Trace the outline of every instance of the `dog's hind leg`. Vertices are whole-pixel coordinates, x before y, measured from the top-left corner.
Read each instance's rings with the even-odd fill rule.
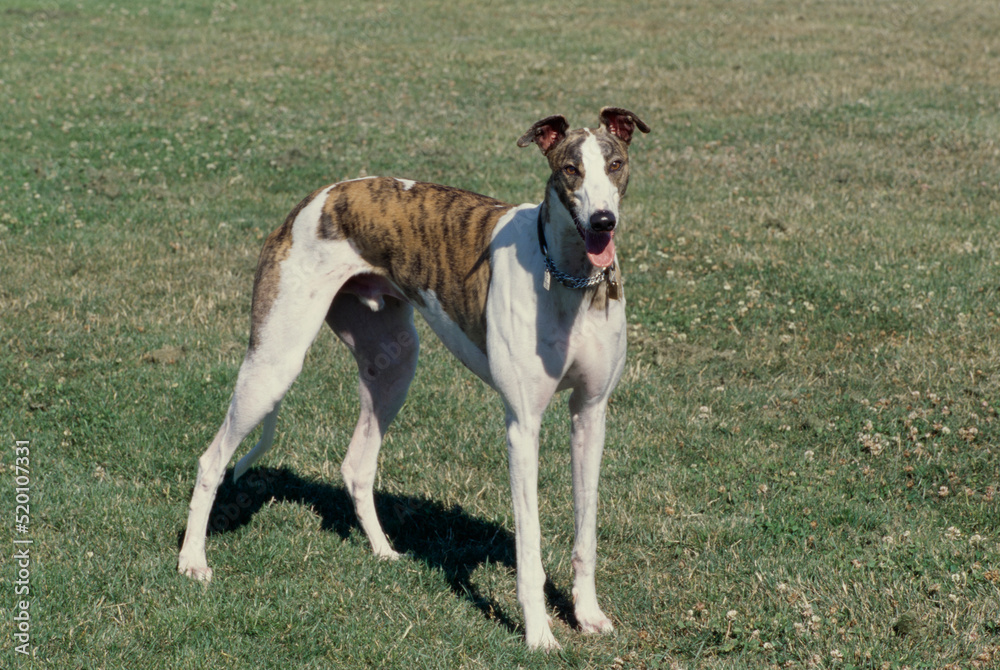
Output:
[[[241,464],[240,473],[270,445],[279,403],[301,370],[305,355],[323,322],[326,311],[341,283],[334,280],[322,285],[308,285],[306,290],[296,283],[282,288],[265,319],[255,325],[257,336],[241,366],[226,418],[209,447],[199,459],[198,473],[190,505],[187,527],[178,562],[178,572],[202,580],[210,580],[212,575],[205,556],[205,542],[210,513],[227,465],[241,441],[267,416],[267,421],[261,442]]]
[[[385,535],[376,513],[373,492],[380,446],[386,430],[402,406],[415,371],[419,346],[418,337],[413,324],[413,309],[408,303],[388,295],[380,297],[379,302],[367,301],[363,304],[355,295],[343,293],[335,299],[327,317],[327,322],[337,335],[351,350],[357,362],[359,373],[360,415],[341,468],[345,485],[351,497],[357,517],[376,555],[383,558],[394,559],[398,557]]]

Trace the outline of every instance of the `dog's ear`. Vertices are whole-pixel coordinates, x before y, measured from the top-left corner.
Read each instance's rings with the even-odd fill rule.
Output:
[[[601,125],[613,134],[623,140],[626,144],[630,143],[635,127],[644,133],[650,133],[650,127],[630,111],[615,107],[603,107],[599,115]]]
[[[532,143],[536,143],[545,155],[564,139],[569,126],[565,118],[561,115],[553,115],[537,122],[517,141],[517,145],[523,148]]]

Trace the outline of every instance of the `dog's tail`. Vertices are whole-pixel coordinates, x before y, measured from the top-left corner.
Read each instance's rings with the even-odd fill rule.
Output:
[[[263,421],[263,431],[261,437],[252,450],[239,460],[234,469],[233,474],[233,479],[234,483],[253,466],[254,463],[270,449],[273,443],[278,413],[280,408],[280,401],[278,401],[273,408],[266,416]]]

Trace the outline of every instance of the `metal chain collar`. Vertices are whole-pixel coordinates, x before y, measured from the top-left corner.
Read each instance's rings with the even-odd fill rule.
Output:
[[[544,202],[538,218],[537,230],[539,242],[546,266],[547,272],[557,279],[563,285],[572,289],[584,289],[593,287],[606,280],[610,284],[614,284],[614,264],[596,274],[588,277],[577,277],[566,273],[558,269],[548,252],[544,229],[544,219],[547,212]]]
[[[552,259],[547,252],[543,251],[547,271],[562,284],[567,287],[573,289],[586,289],[597,285],[606,279],[610,283],[614,283],[614,271],[612,266],[597,274],[587,277],[578,277],[570,275],[558,269]]]

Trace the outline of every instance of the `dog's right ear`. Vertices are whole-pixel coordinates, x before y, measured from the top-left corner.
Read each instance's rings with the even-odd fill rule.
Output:
[[[543,154],[548,154],[550,150],[560,143],[565,137],[569,126],[565,118],[561,115],[553,115],[537,122],[517,141],[517,145],[522,148],[534,143],[538,145]]]

